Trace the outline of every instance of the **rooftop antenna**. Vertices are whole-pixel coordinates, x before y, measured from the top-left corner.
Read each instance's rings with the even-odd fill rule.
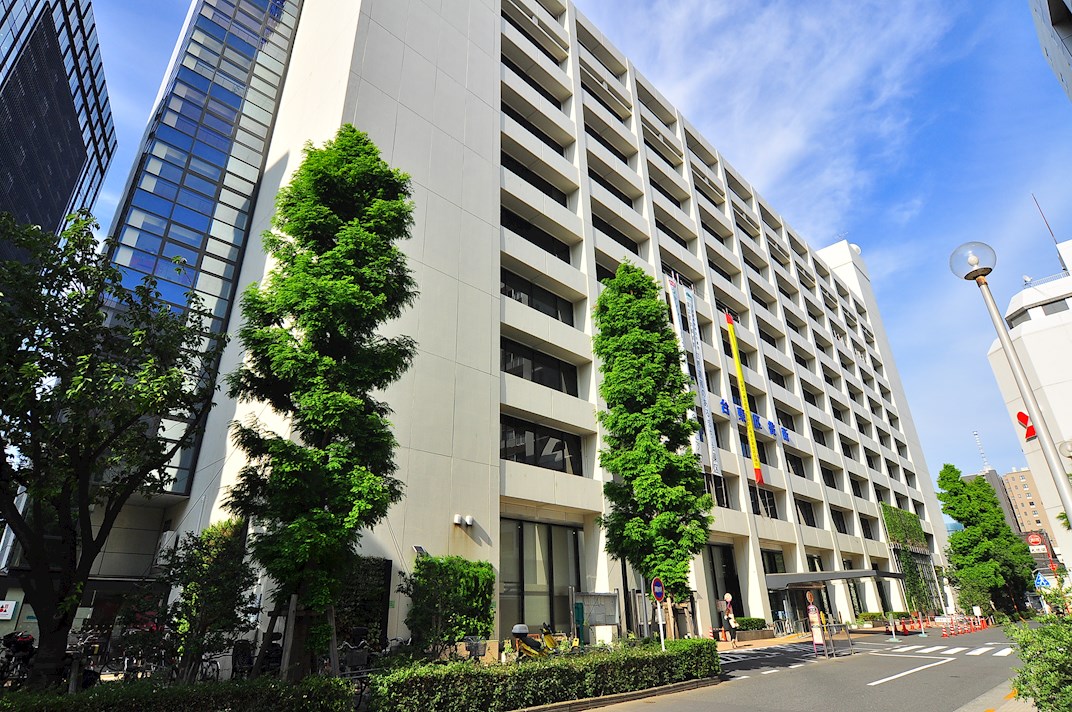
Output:
[[[979,435],[978,431],[973,431],[973,435],[984,466],[984,472],[988,470],[992,470],[993,468],[988,460]]]
[[[1058,245],[1057,239],[1042,209],[1033,193],[1032,194],[1033,199],[1056,246]],[[1069,266],[1065,264],[1064,257],[1058,248],[1058,255],[1059,261],[1063,270],[1068,271]]]

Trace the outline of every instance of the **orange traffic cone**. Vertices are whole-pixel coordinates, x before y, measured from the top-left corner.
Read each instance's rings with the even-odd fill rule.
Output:
[[[944,623],[942,626],[942,633],[941,637],[944,638],[948,638],[949,636],[946,625]]]

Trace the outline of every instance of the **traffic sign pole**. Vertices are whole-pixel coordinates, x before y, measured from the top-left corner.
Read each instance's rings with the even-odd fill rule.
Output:
[[[655,577],[652,581],[651,586],[652,594],[657,603],[657,609],[659,628],[660,642],[662,651],[665,652],[665,643],[663,601],[665,597],[665,589],[663,583],[659,577]]]

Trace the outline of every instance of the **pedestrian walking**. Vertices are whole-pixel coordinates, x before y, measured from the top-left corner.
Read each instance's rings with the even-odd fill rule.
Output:
[[[727,632],[729,636],[732,648],[738,648],[737,635],[737,630],[739,625],[735,617],[732,601],[734,599],[730,593],[726,593],[724,597],[725,605],[725,619],[728,624],[727,628]]]

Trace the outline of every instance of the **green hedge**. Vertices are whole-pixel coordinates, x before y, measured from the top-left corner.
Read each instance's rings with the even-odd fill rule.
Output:
[[[767,628],[767,623],[764,618],[748,617],[735,617],[738,624],[738,629],[743,631],[762,630]]]
[[[856,616],[857,622],[870,622],[885,620],[885,614],[881,612],[874,612],[871,611],[867,612],[862,612]]]
[[[476,666],[467,662],[411,667],[371,678],[371,709],[375,711],[410,712],[467,712],[474,710],[501,712],[550,703],[646,689],[686,680],[709,678],[720,674],[716,641],[701,639],[667,641],[665,654],[655,645],[629,647],[609,652],[558,656],[539,661],[507,665]]]
[[[231,712],[252,712],[266,710],[297,710],[321,712],[350,712],[354,709],[355,691],[352,685],[337,679],[313,677],[296,684],[288,684],[275,679],[266,678],[250,681],[234,681],[168,686],[149,680],[128,683],[114,682],[101,683],[88,691],[72,695],[64,695],[53,692],[10,691],[0,695],[0,710],[18,712],[143,712],[187,712],[191,710],[227,710]]]

